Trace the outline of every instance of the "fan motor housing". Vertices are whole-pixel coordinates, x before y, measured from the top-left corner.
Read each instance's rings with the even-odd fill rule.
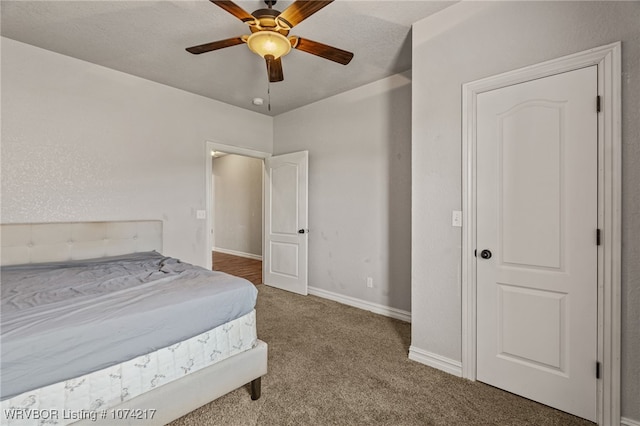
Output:
[[[259,21],[259,25],[250,25],[250,32],[256,32],[264,30],[269,30],[278,32],[286,37],[289,33],[289,29],[280,28],[277,24],[275,18],[280,15],[280,11],[273,9],[258,9],[251,14]]]

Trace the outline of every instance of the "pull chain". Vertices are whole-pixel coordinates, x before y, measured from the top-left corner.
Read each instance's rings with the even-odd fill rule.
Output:
[[[270,89],[271,77],[270,79],[271,73],[271,68],[272,60],[267,60],[268,78],[267,95],[268,93],[268,111],[271,111],[271,106]]]

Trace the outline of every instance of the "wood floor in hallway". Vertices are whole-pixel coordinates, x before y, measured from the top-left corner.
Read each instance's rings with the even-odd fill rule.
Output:
[[[213,270],[217,271],[221,271],[226,273],[244,278],[256,285],[262,284],[262,261],[213,251],[212,254],[212,258]]]

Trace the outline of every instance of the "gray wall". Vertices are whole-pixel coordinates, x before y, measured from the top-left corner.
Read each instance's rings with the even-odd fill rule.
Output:
[[[274,124],[274,154],[305,150],[309,150],[309,285],[323,290],[406,311],[410,310],[410,186],[410,170],[411,88],[409,75],[396,75],[275,117]],[[366,277],[373,277],[373,288],[366,288]]]
[[[494,2],[482,4],[473,3],[461,4],[416,24],[413,29],[413,91],[412,194],[413,212],[412,343],[415,347],[455,360],[461,360],[461,231],[450,226],[451,211],[461,209],[461,84],[478,79],[617,41],[622,41],[622,89],[623,93],[622,146],[623,201],[622,214],[623,237],[622,258],[622,416],[640,421],[640,98],[640,2]]]
[[[259,159],[237,155],[226,155],[213,159],[214,217],[214,234],[215,248],[227,250],[262,257],[262,185],[263,161]]]
[[[206,221],[197,219],[196,210],[206,209],[206,141],[211,140],[265,152],[271,152],[272,118],[93,64],[8,39],[2,37],[2,91],[1,214],[3,223],[151,219],[162,219],[164,223],[164,252],[196,265],[206,266],[211,256],[206,240]],[[247,141],[246,134],[267,135]]]

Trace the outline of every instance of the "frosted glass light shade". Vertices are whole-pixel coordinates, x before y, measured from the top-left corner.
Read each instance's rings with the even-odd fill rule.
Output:
[[[260,31],[251,34],[247,40],[248,47],[255,53],[263,57],[267,55],[271,55],[276,59],[287,54],[291,49],[291,43],[286,37],[279,33],[272,31]]]

